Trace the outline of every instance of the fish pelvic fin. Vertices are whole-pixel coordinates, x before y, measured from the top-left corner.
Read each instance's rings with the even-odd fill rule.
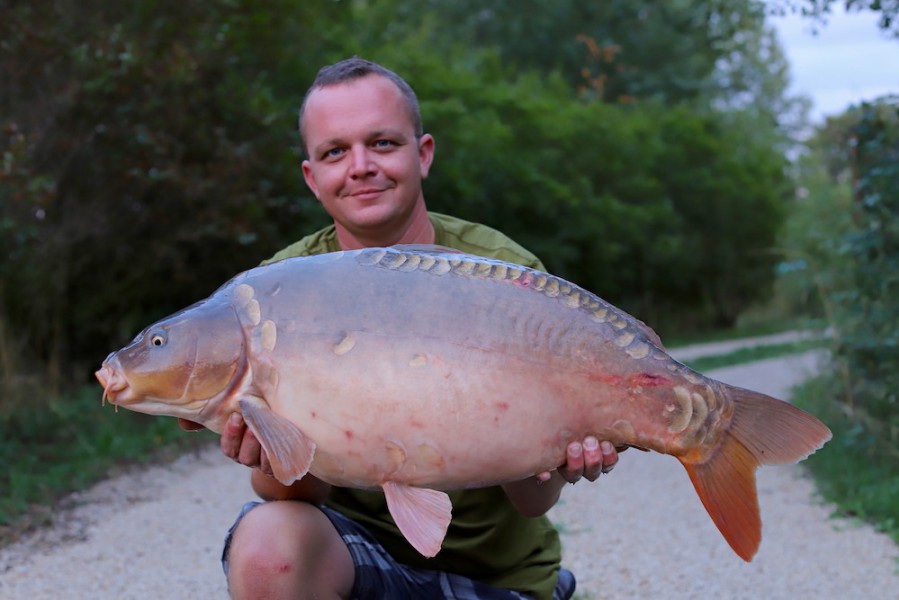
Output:
[[[289,420],[273,411],[263,399],[256,397],[246,397],[238,401],[241,412],[249,428],[257,438],[267,455],[275,478],[284,485],[289,485],[301,478],[308,472],[313,460],[316,446],[314,442],[305,435]]]
[[[439,552],[451,519],[452,503],[445,492],[424,488],[420,488],[393,482],[386,482],[382,486],[390,513],[398,528],[410,544],[425,557],[431,558]]]
[[[710,455],[698,462],[691,461],[689,455],[680,458],[706,510],[730,546],[743,560],[750,562],[756,553],[761,541],[761,521],[757,496],[755,472],[759,465],[787,464],[797,462],[809,456],[831,438],[831,431],[815,417],[787,403],[756,392],[729,386],[727,391],[735,406],[732,421],[721,442]]]

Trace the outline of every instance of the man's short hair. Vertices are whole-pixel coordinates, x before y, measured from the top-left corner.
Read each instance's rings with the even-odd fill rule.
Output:
[[[326,87],[354,81],[370,75],[378,75],[386,78],[396,85],[405,100],[413,125],[416,137],[420,137],[424,134],[419,105],[415,92],[405,80],[392,71],[376,63],[355,56],[336,63],[322,67],[318,72],[313,82],[305,94],[299,113],[298,124],[303,150],[307,153],[303,120],[306,106],[309,98],[314,91]]]

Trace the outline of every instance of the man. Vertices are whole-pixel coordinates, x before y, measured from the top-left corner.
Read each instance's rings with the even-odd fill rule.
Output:
[[[543,514],[557,501],[564,483],[595,479],[618,463],[613,445],[590,438],[568,445],[566,463],[554,472],[492,488],[451,492],[454,516],[440,554],[425,560],[407,544],[390,519],[382,493],[336,488],[310,475],[288,487],[271,478],[267,457],[236,413],[221,434],[222,452],[255,470],[251,474],[254,491],[269,502],[248,504],[229,534],[223,558],[232,597],[239,598],[566,598],[573,594],[574,580],[570,573],[560,569],[560,546],[557,534]],[[400,77],[378,65],[355,58],[322,69],[307,94],[300,112],[300,132],[308,158],[302,164],[303,178],[335,223],[276,254],[273,260],[332,251],[398,244],[440,244],[541,269],[538,259],[497,231],[427,211],[421,186],[434,158],[434,138],[423,132],[415,93]]]

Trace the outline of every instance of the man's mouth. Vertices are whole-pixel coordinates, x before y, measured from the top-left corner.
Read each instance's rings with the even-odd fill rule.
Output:
[[[375,188],[364,188],[366,189],[357,190],[349,194],[349,196],[355,199],[359,199],[363,200],[375,198],[377,197],[385,191],[385,189]]]

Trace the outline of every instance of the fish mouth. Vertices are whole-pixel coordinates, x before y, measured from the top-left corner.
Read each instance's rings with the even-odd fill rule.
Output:
[[[104,389],[101,401],[101,405],[105,405],[107,398],[111,404],[116,405],[123,404],[127,399],[123,393],[127,390],[129,386],[127,381],[116,366],[117,360],[108,358],[103,363],[100,369],[95,372],[95,376]]]

